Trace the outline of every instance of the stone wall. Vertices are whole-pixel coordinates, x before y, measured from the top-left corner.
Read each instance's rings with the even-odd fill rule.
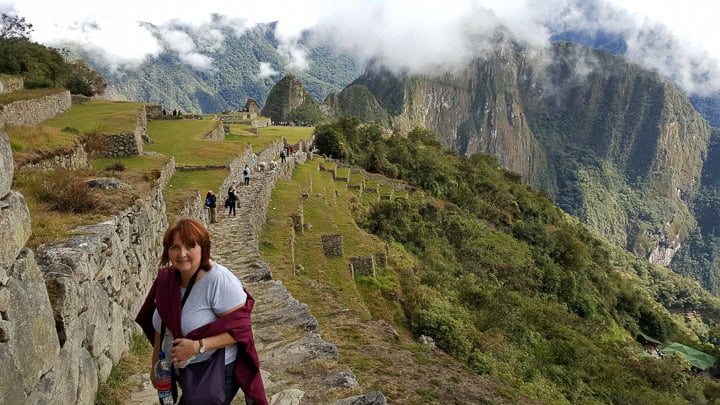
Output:
[[[367,257],[350,257],[350,264],[353,275],[371,276],[374,277],[376,276],[374,260],[372,256]]]
[[[103,136],[103,150],[98,152],[103,156],[110,157],[137,156],[143,154],[143,138],[147,136],[147,116],[144,108],[138,108],[135,131],[131,133],[102,134],[97,136]]]
[[[325,235],[321,235],[321,239],[325,256],[343,256],[344,253],[343,248],[343,234],[327,234]]]
[[[225,139],[225,131],[223,125],[220,121],[218,121],[213,129],[204,136],[204,139],[208,140],[217,141],[224,141]]]
[[[162,190],[174,172],[174,159],[168,163],[146,198],[139,199],[130,207],[105,222],[78,228],[80,235],[65,241],[41,246],[35,253],[23,247],[30,235],[30,217],[22,195],[8,189],[13,176],[12,159],[7,135],[0,133],[0,220],[0,235],[4,242],[0,247],[0,361],[4,368],[0,376],[0,403],[16,404],[68,403],[79,404],[94,404],[98,383],[106,380],[113,365],[128,348],[132,332],[137,330],[133,320],[155,275],[161,247],[161,238],[167,226]]]
[[[260,119],[255,119],[251,121],[251,127],[257,128],[270,126],[272,121],[268,118],[262,118]]]
[[[163,119],[162,114],[162,107],[159,105],[145,105],[145,113],[148,120],[156,120]]]
[[[49,170],[54,170],[59,168],[63,168],[73,170],[90,168],[90,164],[88,159],[88,155],[83,145],[79,143],[71,152],[54,156],[50,158],[26,163],[19,167],[18,170],[40,170],[44,171]]]
[[[71,96],[69,91],[62,91],[55,94],[34,99],[17,101],[0,107],[0,123],[8,125],[25,126],[35,125],[54,117],[66,111],[71,105]]]
[[[202,223],[207,227],[209,224],[209,213],[208,209],[204,205],[205,196],[200,193],[196,191],[194,196],[185,201],[179,213],[179,217],[190,217],[196,219]]]
[[[24,78],[17,76],[4,76],[0,78],[0,94],[7,93],[11,93],[19,91],[24,89]]]

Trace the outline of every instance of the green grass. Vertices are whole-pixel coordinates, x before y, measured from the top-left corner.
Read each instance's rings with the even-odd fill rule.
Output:
[[[308,127],[269,126],[258,129],[258,136],[248,131],[252,128],[248,125],[230,124],[230,136],[226,137],[226,141],[230,141],[243,142],[251,145],[254,151],[261,151],[267,148],[271,143],[280,141],[284,136],[290,144],[294,144],[302,140],[307,140],[311,139],[314,128]]]
[[[163,192],[164,197],[166,204],[166,210],[169,223],[173,223],[185,203],[190,198],[196,197],[195,191],[199,192],[202,198],[204,198],[208,190],[212,189],[218,197],[218,205],[221,205],[224,200],[224,195],[223,191],[217,189],[228,174],[228,170],[218,169],[212,170],[182,171],[176,172]]]
[[[56,128],[43,126],[21,127],[9,126],[4,129],[8,135],[14,151],[13,156],[16,166],[20,165],[25,162],[46,158],[60,154],[70,152],[79,143],[79,136],[71,133],[64,132]]]
[[[134,132],[136,128],[138,109],[145,105],[141,103],[119,102],[100,100],[93,100],[91,103],[74,105],[66,112],[52,119],[45,122],[46,125],[61,129],[68,127],[76,129],[85,134],[90,133],[125,133]]]
[[[17,101],[34,99],[56,94],[66,91],[65,89],[50,89],[45,88],[41,89],[29,89],[21,90],[16,92],[0,94],[0,105],[5,105],[10,104]]]
[[[302,127],[280,126],[269,126],[267,127],[259,128],[259,136],[267,136],[278,140],[282,137],[286,138],[290,144],[294,144],[302,140],[306,141],[312,138],[314,127]]]
[[[127,403],[133,386],[129,379],[133,375],[150,371],[151,366],[152,348],[144,335],[133,334],[130,349],[128,353],[124,355],[118,364],[114,366],[107,381],[99,386],[96,398],[95,405],[105,405]]]
[[[129,157],[110,157],[94,159],[91,163],[95,170],[101,171],[105,170],[110,165],[114,163],[120,163],[128,169],[150,170],[157,169],[161,169],[170,158],[163,156],[133,156]]]
[[[176,164],[180,166],[187,165],[224,165],[229,163],[246,149],[247,145],[241,142],[217,141],[210,141],[202,138],[217,125],[217,121],[207,120],[160,120],[148,122],[148,135],[153,139],[154,143],[145,145],[143,150],[158,152],[168,156],[175,156]]]

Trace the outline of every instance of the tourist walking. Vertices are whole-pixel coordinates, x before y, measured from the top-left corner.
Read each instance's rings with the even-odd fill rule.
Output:
[[[210,252],[210,238],[208,230],[199,222],[190,218],[183,218],[168,228],[164,236],[160,270],[135,320],[153,345],[152,365],[157,362],[161,351],[173,362],[173,399],[178,400],[177,383],[183,393],[178,403],[193,405],[208,404],[230,404],[240,387],[244,391],[246,404],[268,405],[252,331],[251,316],[254,300],[237,277],[228,269],[212,260]],[[151,383],[157,386],[153,367],[150,374]]]
[[[217,213],[216,204],[216,196],[212,190],[208,190],[205,201],[205,205],[209,211],[210,223],[216,223],[216,211]]]
[[[243,170],[243,174],[244,184],[245,186],[249,186],[250,180],[250,169],[248,165],[245,165],[244,169]]]
[[[236,205],[238,200],[236,190],[236,181],[233,180],[231,185],[228,190],[228,197],[227,195],[226,205],[228,209],[228,215],[236,216]]]

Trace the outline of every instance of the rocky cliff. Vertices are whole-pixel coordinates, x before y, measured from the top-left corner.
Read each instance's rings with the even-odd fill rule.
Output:
[[[709,140],[709,126],[675,87],[655,74],[606,53],[563,42],[554,43],[549,49],[529,49],[502,38],[492,53],[450,73],[431,76],[394,74],[375,65],[338,95],[339,99],[363,85],[391,117],[391,125],[405,133],[417,125],[434,130],[443,144],[465,155],[483,151],[495,155],[503,166],[522,175],[527,182],[547,191],[562,208],[578,217],[615,242],[659,263],[667,264],[695,224],[687,204],[688,198],[697,190]],[[335,114],[358,115],[334,102]]]

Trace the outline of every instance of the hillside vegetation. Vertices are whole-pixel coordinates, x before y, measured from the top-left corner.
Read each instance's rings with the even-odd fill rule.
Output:
[[[373,125],[361,126],[357,120],[344,119],[316,129],[316,143],[322,152],[340,156],[371,171],[402,179],[426,192],[389,200],[355,199],[353,205],[358,225],[415,258],[411,269],[395,267],[381,274],[373,282],[383,300],[401,305],[404,316],[393,320],[416,335],[432,336],[440,347],[480,374],[496,377],[525,394],[548,403],[713,403],[720,389],[720,384],[707,376],[692,377],[687,364],[678,358],[650,359],[639,355],[641,347],[634,339],[640,331],[666,342],[678,341],[717,355],[718,351],[697,339],[708,339],[713,319],[705,325],[687,325],[669,310],[695,310],[718,314],[720,303],[697,285],[652,266],[606,242],[557,208],[546,196],[521,183],[519,177],[500,168],[496,159],[483,153],[464,158],[442,149],[432,131],[414,130],[405,138],[395,135],[383,139],[381,128]]]

